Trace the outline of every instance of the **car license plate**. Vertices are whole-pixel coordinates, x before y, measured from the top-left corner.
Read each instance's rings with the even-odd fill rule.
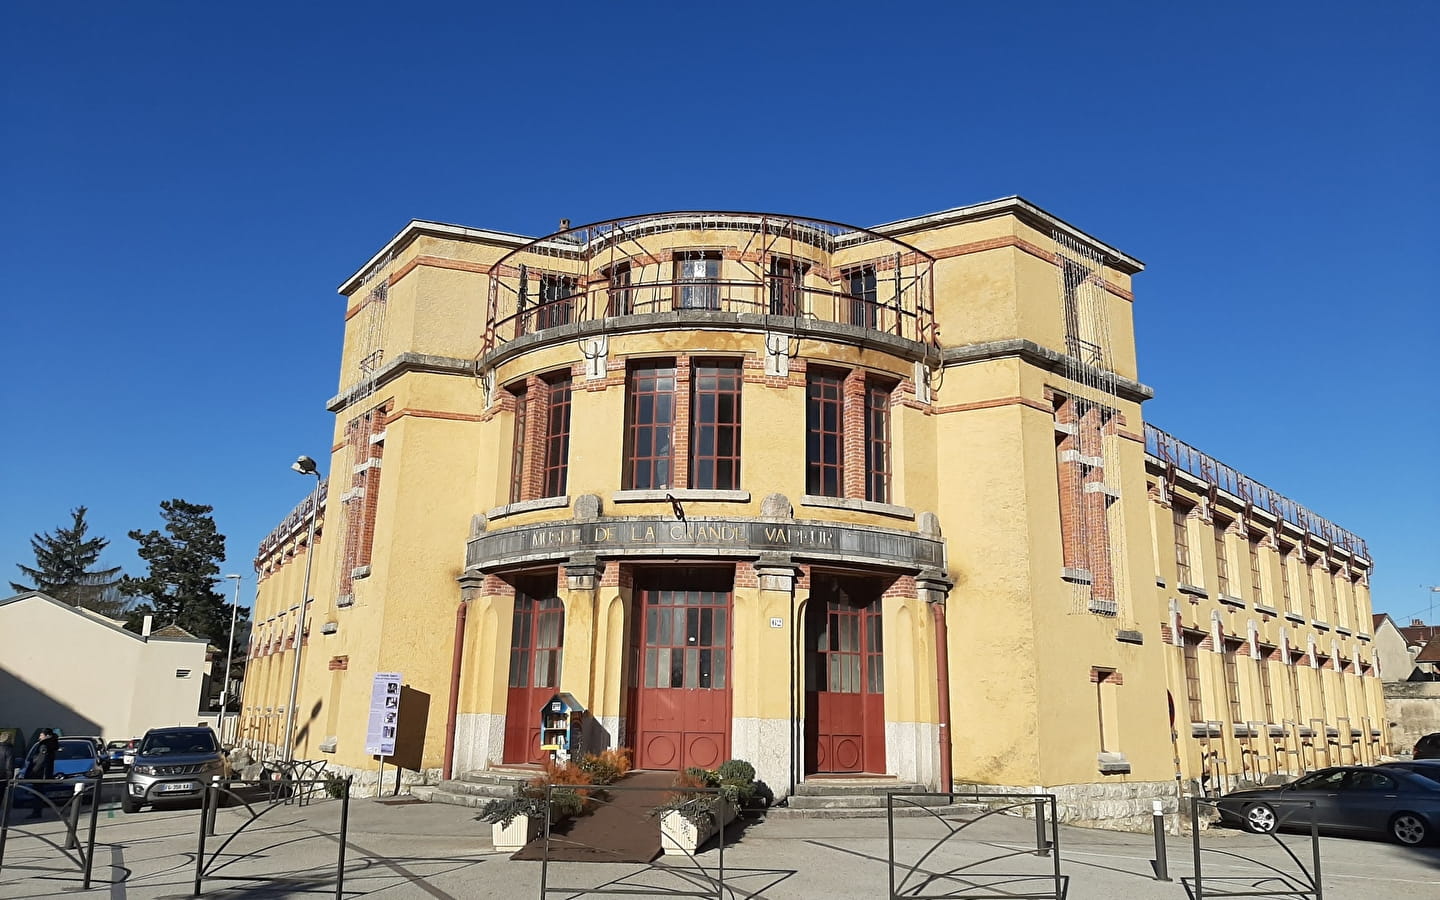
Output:
[[[177,782],[164,784],[160,785],[160,792],[187,792],[197,790],[197,785],[193,782]]]

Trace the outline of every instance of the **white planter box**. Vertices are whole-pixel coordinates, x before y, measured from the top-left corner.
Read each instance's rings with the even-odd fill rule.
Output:
[[[501,852],[515,852],[540,835],[543,825],[543,819],[521,815],[515,818],[507,828],[499,823],[492,823],[492,840],[495,850]]]
[[[738,815],[735,807],[728,803],[721,803],[719,808],[720,822],[712,819],[706,821],[700,827],[677,811],[668,812],[662,818],[660,823],[662,842],[662,852],[668,854],[694,853],[719,831],[722,824],[728,825]]]

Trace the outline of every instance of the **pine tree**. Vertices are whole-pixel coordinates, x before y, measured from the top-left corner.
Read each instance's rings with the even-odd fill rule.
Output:
[[[212,516],[213,507],[175,499],[160,503],[165,532],[132,530],[128,536],[139,544],[138,555],[148,564],[149,574],[143,578],[126,577],[120,584],[120,591],[130,597],[143,598],[144,602],[130,611],[130,627],[137,627],[145,615],[154,615],[156,627],[174,624],[223,648],[228,637],[232,605],[216,589],[215,578],[220,574],[220,563],[225,557],[225,536],[219,533]]]
[[[128,602],[118,591],[120,567],[93,569],[110,541],[102,537],[87,537],[88,525],[85,519],[87,507],[81,506],[71,511],[72,522],[69,527],[59,527],[52,533],[38,533],[30,539],[36,562],[35,567],[16,564],[29,584],[10,582],[11,588],[17,591],[37,590],[65,603],[93,610],[107,616],[116,617],[123,615]]]

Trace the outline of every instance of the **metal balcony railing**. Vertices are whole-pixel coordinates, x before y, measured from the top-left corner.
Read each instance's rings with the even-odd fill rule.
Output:
[[[1147,423],[1145,427],[1145,444],[1147,453],[1270,514],[1334,545],[1339,546],[1367,561],[1371,559],[1366,542],[1360,537],[1253,479],[1173,436]]]

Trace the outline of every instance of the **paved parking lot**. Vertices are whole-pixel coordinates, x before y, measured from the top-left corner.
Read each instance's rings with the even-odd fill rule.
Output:
[[[488,826],[474,821],[474,811],[430,804],[385,805],[369,799],[352,801],[345,873],[345,895],[393,898],[513,898],[538,896],[540,864],[514,861],[491,850]],[[65,830],[51,815],[36,823],[21,818],[10,833],[0,877],[0,897],[178,898],[190,895],[194,876],[199,814],[197,809],[150,810],[128,817],[107,801],[99,809],[93,890],[81,891],[79,870],[60,852]],[[736,827],[725,852],[728,898],[884,897],[888,889],[887,838],[884,819],[824,820],[787,819]],[[205,895],[229,897],[333,896],[333,887],[302,880],[328,878],[335,869],[340,803],[326,800],[306,807],[280,806],[258,819],[221,852],[215,873],[238,879],[205,881]],[[1168,839],[1171,884],[1152,880],[1152,837],[1073,828],[1061,828],[1061,858],[1069,899],[1092,900],[1123,898],[1185,898],[1192,862],[1188,837]],[[1322,861],[1325,897],[1373,900],[1433,900],[1440,895],[1440,848],[1408,849],[1383,842],[1322,838]],[[986,873],[1007,872],[1013,877],[995,892],[1044,889],[1044,881],[1016,879],[1049,873],[1050,859],[1033,855],[1033,822],[993,816],[936,848],[913,879],[998,855],[1011,855],[989,866],[965,871],[969,884],[984,883]],[[1228,830],[1206,834],[1206,875],[1243,878],[1247,885],[1295,866],[1271,840]],[[633,876],[640,867],[568,864],[550,869],[550,885],[581,886],[666,885],[694,890],[681,868]],[[896,833],[897,856],[914,862],[933,848],[942,832],[929,820],[899,820]],[[218,837],[209,839],[208,854],[246,819],[241,810],[221,810]],[[1308,836],[1290,835],[1284,838],[1308,864]],[[960,883],[936,881],[927,889],[934,894],[956,890]],[[713,870],[718,855],[711,849],[701,859]]]

